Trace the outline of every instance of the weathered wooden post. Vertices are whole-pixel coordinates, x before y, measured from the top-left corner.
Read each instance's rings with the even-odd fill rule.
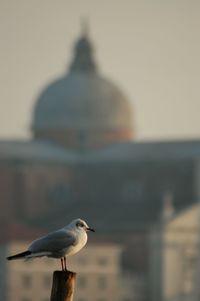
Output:
[[[69,271],[54,271],[53,276],[53,280],[51,293],[51,297],[50,301],[73,301],[74,290],[75,286],[76,273]]]

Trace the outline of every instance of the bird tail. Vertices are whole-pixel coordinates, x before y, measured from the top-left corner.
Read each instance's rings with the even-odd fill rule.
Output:
[[[27,256],[31,255],[31,251],[26,251],[12,256],[7,257],[7,260],[11,260],[20,259],[26,258]]]

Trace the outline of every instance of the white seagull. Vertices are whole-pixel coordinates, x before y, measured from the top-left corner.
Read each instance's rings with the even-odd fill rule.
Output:
[[[28,250],[24,252],[11,256],[7,257],[8,260],[23,259],[28,259],[45,256],[53,258],[57,258],[61,259],[62,272],[67,270],[66,263],[66,256],[73,255],[79,251],[84,247],[87,242],[87,231],[91,231],[96,232],[90,228],[84,220],[80,219],[75,219],[68,225],[56,231],[52,232],[47,235],[33,241],[28,248]]]

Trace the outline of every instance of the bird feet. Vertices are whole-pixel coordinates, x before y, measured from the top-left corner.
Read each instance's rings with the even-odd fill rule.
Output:
[[[69,271],[67,270],[66,261],[66,257],[62,257],[61,259],[61,263],[62,271]]]

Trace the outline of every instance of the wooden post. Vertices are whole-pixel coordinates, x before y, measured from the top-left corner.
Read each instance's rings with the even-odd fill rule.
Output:
[[[73,299],[74,290],[75,286],[76,273],[69,271],[54,271],[53,276],[53,281],[51,293],[51,297],[50,301],[72,301]]]

